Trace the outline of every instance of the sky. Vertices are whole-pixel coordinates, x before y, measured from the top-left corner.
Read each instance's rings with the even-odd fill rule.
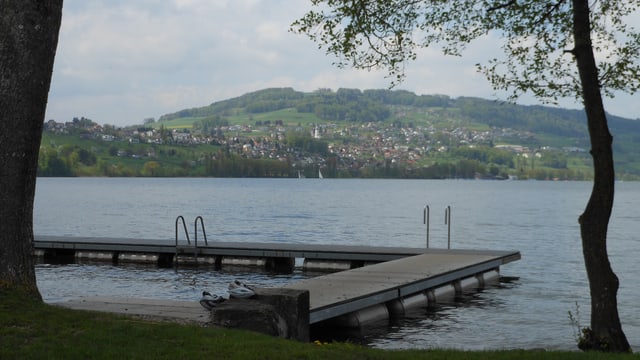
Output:
[[[188,108],[200,107],[255,91],[273,87],[291,87],[298,91],[310,92],[322,88],[386,89],[391,81],[384,70],[376,71],[337,68],[333,63],[337,59],[327,54],[306,36],[289,32],[290,24],[311,8],[309,0],[65,0],[60,34],[46,116],[59,122],[71,121],[75,117],[86,117],[98,123],[120,126],[142,124],[144,120]],[[497,94],[483,75],[476,72],[475,64],[493,57],[499,51],[499,40],[488,37],[470,46],[461,57],[446,57],[436,49],[420,49],[417,60],[407,64],[405,81],[395,88],[427,95],[441,94],[453,97],[468,96],[504,100],[504,94]],[[634,119],[640,118],[640,103],[633,95],[619,95],[614,99],[605,99],[605,107],[609,113]],[[578,109],[583,107],[572,98],[560,103],[561,107]],[[520,104],[538,104],[537,100],[526,96],[518,100]]]

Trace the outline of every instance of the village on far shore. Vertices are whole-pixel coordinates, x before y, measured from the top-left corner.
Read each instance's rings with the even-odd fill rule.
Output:
[[[375,121],[366,121],[366,112],[363,118],[338,120],[323,119],[319,111],[304,113],[292,105],[261,111],[251,111],[247,105],[211,115],[193,116],[202,109],[190,109],[155,120],[151,118],[143,120],[141,125],[120,127],[99,124],[85,117],[77,117],[65,122],[49,119],[44,124],[39,176],[195,176],[240,177],[411,178],[434,179],[526,179],[549,180],[589,180],[592,175],[592,161],[588,151],[588,137],[576,127],[585,125],[574,121],[551,118],[548,132],[526,128],[515,120],[513,128],[483,121],[487,116],[480,112],[476,120],[472,109],[463,117],[453,100],[447,100],[451,105],[444,107],[386,106],[386,113]],[[616,169],[620,180],[635,180],[640,178],[640,163],[617,160]],[[503,109],[517,115],[518,105],[498,106],[498,110],[490,109],[484,112],[498,112]],[[472,99],[483,106],[490,100]],[[626,150],[630,141],[624,139],[622,150]],[[629,130],[624,136],[640,137]],[[49,167],[52,158],[54,165],[61,159],[59,166]],[[544,112],[544,107],[538,107],[535,112]],[[638,158],[627,154],[626,159]],[[553,126],[562,130],[554,132]],[[568,114],[575,118],[575,111]]]

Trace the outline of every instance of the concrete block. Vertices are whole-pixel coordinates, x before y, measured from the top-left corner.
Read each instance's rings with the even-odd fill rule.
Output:
[[[254,289],[256,296],[249,299],[231,299],[216,306],[211,312],[212,324],[218,326],[248,330],[284,338],[308,342],[309,338],[309,292],[304,290],[270,288],[268,289]]]
[[[77,251],[75,254],[76,261],[82,262],[85,261],[110,262],[113,262],[114,256],[113,252],[89,251]]]
[[[427,293],[429,304],[441,303],[453,303],[455,300],[456,290],[453,284],[447,284],[428,291]]]
[[[404,315],[408,312],[418,309],[428,307],[428,298],[425,292],[415,294],[411,295],[398,299],[391,301],[387,303],[387,307],[391,316],[399,317]]]
[[[173,263],[179,266],[196,266],[200,265],[211,266],[215,266],[218,261],[218,257],[214,256],[198,256],[197,258],[192,255],[178,255],[173,257]]]
[[[330,322],[338,326],[350,328],[361,328],[371,324],[377,323],[383,321],[388,321],[389,317],[389,311],[385,304],[378,304],[331,319]]]
[[[350,270],[352,267],[351,261],[333,260],[305,259],[303,267],[305,271],[333,272],[348,270]]]
[[[482,274],[484,285],[484,286],[488,286],[495,285],[499,284],[500,278],[499,270],[498,269],[494,269],[486,272]]]
[[[118,263],[131,263],[150,264],[148,263],[157,264],[158,262],[158,258],[159,258],[158,254],[144,253],[119,253],[118,256]]]
[[[472,276],[472,277],[465,278],[455,282],[454,284],[456,289],[456,293],[459,295],[463,293],[469,292],[476,291],[480,288],[480,284],[479,280],[476,276]]]
[[[267,262],[265,258],[251,257],[238,257],[224,256],[222,259],[221,264],[223,267],[227,266],[250,267],[265,267],[266,263]]]

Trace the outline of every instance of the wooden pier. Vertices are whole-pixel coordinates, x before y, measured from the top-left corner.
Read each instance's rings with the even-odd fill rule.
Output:
[[[492,252],[482,251],[448,250],[446,251],[428,252],[418,255],[303,280],[283,286],[288,289],[310,290],[310,324],[366,310],[367,314],[361,313],[359,318],[351,319],[345,318],[343,323],[357,325],[358,322],[371,320],[365,318],[389,317],[388,312],[396,313],[405,311],[405,301],[412,298],[415,306],[427,307],[427,305],[450,300],[465,291],[474,291],[498,281],[499,266],[520,259],[520,252],[498,251]]]
[[[425,307],[452,300],[463,292],[480,289],[499,280],[499,269],[503,265],[520,259],[520,253],[516,251],[464,250],[353,246],[335,245],[315,245],[272,243],[209,242],[206,246],[194,247],[193,256],[202,257],[235,257],[247,259],[264,258],[292,259],[301,258],[330,262],[340,261],[349,265],[340,271],[287,284],[284,288],[309,291],[309,325],[331,320],[347,326],[360,326],[369,321],[400,315],[414,307]],[[120,258],[122,254],[148,256],[161,265],[158,259],[178,256],[181,252],[171,240],[96,238],[71,238],[48,236],[36,236],[34,246],[36,250],[53,256],[57,252],[71,256],[87,252],[107,255],[107,260]],[[144,315],[154,311],[166,318],[194,317],[202,322],[202,310],[198,310],[196,299],[192,302],[161,301],[155,300],[98,298],[94,299],[82,299],[61,305],[79,309],[116,312],[138,315]]]
[[[293,259],[299,258],[304,259],[309,269],[344,270],[369,264],[393,260],[422,253],[426,250],[422,248],[382,247],[343,245],[275,243],[241,242],[217,242],[209,241],[206,245],[201,242],[198,246],[193,240],[190,245],[182,242],[177,245],[174,240],[121,238],[48,236],[36,235],[34,241],[34,248],[37,255],[44,258],[69,262],[86,260],[119,263],[125,262],[154,263],[161,266],[208,264],[220,267],[224,264],[258,266],[269,268],[285,267],[293,270]]]

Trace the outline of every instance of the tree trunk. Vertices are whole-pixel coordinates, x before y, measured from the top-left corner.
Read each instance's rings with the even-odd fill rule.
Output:
[[[595,350],[617,352],[630,352],[631,348],[622,329],[617,309],[617,293],[619,282],[609,263],[606,241],[608,225],[613,206],[615,173],[613,164],[612,137],[609,131],[601,95],[597,69],[594,57],[590,34],[589,0],[573,0],[573,28],[575,44],[574,54],[576,59],[583,91],[583,96],[591,144],[591,153],[594,163],[594,182],[591,195],[584,212],[579,219],[585,263],[590,287],[591,305],[591,329],[586,331],[579,347],[584,350]]]
[[[62,13],[62,0],[0,0],[0,162],[0,243],[0,290],[18,290],[40,299],[36,283],[33,256],[33,204],[35,192],[37,163],[46,106]]]

